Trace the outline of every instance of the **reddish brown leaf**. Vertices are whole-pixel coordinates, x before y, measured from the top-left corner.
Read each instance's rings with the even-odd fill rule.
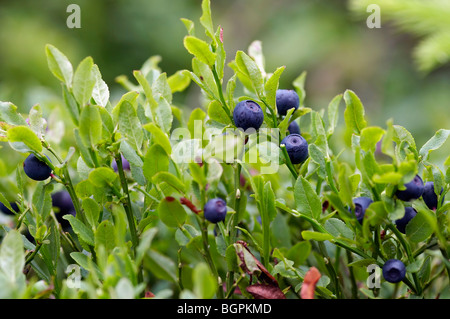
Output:
[[[286,297],[278,286],[266,284],[254,284],[252,285],[247,287],[246,290],[256,299],[286,299]]]
[[[188,199],[183,197],[180,198],[180,203],[183,205],[187,206],[190,210],[196,214],[198,214],[202,211],[198,209],[197,209],[195,205]]]
[[[317,282],[321,277],[321,275],[317,268],[313,267],[311,267],[304,277],[304,280],[301,289],[300,295],[302,299],[314,299],[314,294]]]

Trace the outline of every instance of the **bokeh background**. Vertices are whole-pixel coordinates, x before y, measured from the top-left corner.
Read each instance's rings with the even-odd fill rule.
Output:
[[[293,80],[303,71],[307,71],[306,86],[306,106],[319,110],[326,107],[334,96],[348,89],[355,91],[365,106],[370,125],[384,126],[387,120],[392,117],[395,123],[406,127],[414,136],[419,147],[440,128],[450,128],[450,69],[448,65],[450,48],[450,0],[394,0],[374,1],[352,0],[212,0],[213,23],[223,27],[228,62],[234,58],[236,50],[246,50],[253,40],[262,40],[267,72],[273,72],[278,66],[285,65],[286,69],[281,79],[281,87],[290,88]],[[126,75],[132,80],[132,70],[138,69],[149,56],[158,55],[162,57],[161,68],[170,75],[178,70],[190,68],[191,56],[182,46],[186,30],[180,18],[188,18],[199,24],[198,20],[201,14],[201,0],[14,0],[0,0],[0,101],[13,101],[25,113],[35,104],[58,103],[61,98],[61,87],[48,69],[44,47],[49,42],[66,54],[75,67],[86,56],[93,57],[110,89],[114,100],[125,92],[116,82],[116,76]],[[177,95],[177,102],[186,108],[199,107],[198,89],[193,84],[187,91]],[[65,23],[70,13],[65,11],[71,2],[81,7],[81,29],[69,29]],[[381,28],[369,29],[365,22],[370,13],[366,10],[370,3],[380,4]],[[436,154],[445,159],[450,152],[449,142]]]

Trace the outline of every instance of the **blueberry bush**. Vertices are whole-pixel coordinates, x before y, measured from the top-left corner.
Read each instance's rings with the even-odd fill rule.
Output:
[[[98,67],[91,57],[84,58],[75,68],[65,55],[53,45],[47,45],[45,51],[50,71],[62,84],[62,104],[50,110],[60,115],[63,123],[44,118],[45,108],[35,104],[27,114],[20,114],[12,102],[0,102],[0,134],[3,152],[18,152],[21,159],[2,181],[1,205],[0,298],[173,298],[236,299],[450,298],[449,224],[450,156],[440,164],[432,161],[432,152],[445,145],[450,133],[449,129],[437,129],[424,145],[419,146],[409,131],[388,119],[385,127],[371,126],[366,117],[362,100],[350,89],[337,95],[321,110],[305,106],[305,72],[299,74],[290,88],[279,88],[284,66],[269,72],[265,69],[262,42],[254,41],[246,51],[237,51],[231,59],[223,48],[227,32],[213,24],[209,0],[204,0],[199,23],[181,18],[188,31],[183,43],[192,60],[192,68],[169,75],[159,68],[160,56],[152,56],[129,78],[126,74],[116,78],[127,92],[114,102]],[[199,86],[202,104],[190,109],[175,105],[174,96],[191,85]]]

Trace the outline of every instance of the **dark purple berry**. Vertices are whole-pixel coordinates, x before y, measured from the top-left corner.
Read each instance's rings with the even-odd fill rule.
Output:
[[[0,211],[7,215],[15,215],[15,213],[7,208],[4,204],[0,202]],[[16,213],[19,212],[19,208],[17,204],[15,202],[11,202],[10,205],[11,207]]]
[[[247,129],[251,129],[258,130],[261,126],[263,122],[264,118],[264,114],[259,104],[251,100],[246,100],[239,102],[236,106],[233,111],[233,117],[236,127],[246,131]]]
[[[287,153],[288,153],[290,160],[293,164],[298,164],[303,162],[307,159],[309,154],[308,151],[308,144],[304,138],[299,134],[290,134],[283,139],[280,143],[285,145]]]
[[[276,93],[276,104],[278,112],[281,115],[286,115],[289,109],[293,108],[296,109],[299,107],[300,102],[298,94],[293,90],[279,89]]]
[[[406,188],[405,190],[397,190],[395,194],[396,194],[397,198],[403,201],[409,201],[411,200],[420,198],[422,196],[424,189],[424,184],[420,176],[416,175],[413,179],[413,180],[403,186],[407,187]]]
[[[122,155],[121,154],[122,164],[123,170],[125,170],[129,171],[130,169],[130,165],[127,159]],[[115,160],[113,160],[112,165],[113,170],[116,172],[117,172],[118,168],[117,164]]]
[[[401,281],[405,278],[406,272],[406,268],[403,262],[397,259],[389,259],[391,260],[387,260],[383,266],[382,270],[383,276],[385,280],[391,283],[397,283]]]
[[[50,177],[52,171],[50,167],[44,162],[38,159],[34,154],[30,154],[25,160],[23,164],[24,171],[28,177],[34,180],[41,181],[45,180]]]
[[[289,125],[288,128],[289,134],[301,134],[300,128],[297,122],[296,121],[292,121]]]
[[[66,191],[59,191],[51,195],[52,200],[52,204],[54,208],[58,208],[55,211],[55,215],[58,221],[64,229],[70,227],[70,223],[62,217],[65,215],[70,214],[74,216],[76,215],[75,210],[70,194]]]
[[[365,213],[366,210],[373,201],[370,198],[366,197],[358,197],[353,200],[353,202],[355,205],[355,215],[358,222],[362,224]]]
[[[223,199],[219,198],[215,198],[210,200],[205,204],[204,209],[204,217],[209,221],[212,223],[217,223],[221,221],[224,221],[227,213],[227,208],[226,203]]]
[[[397,229],[402,233],[405,234],[407,224],[417,215],[417,211],[414,208],[410,207],[405,207],[405,213],[403,217],[402,218],[395,221]]]
[[[424,187],[424,191],[422,195],[422,198],[429,209],[434,210],[437,208],[438,204],[438,197],[434,189],[434,183],[432,182],[426,182],[425,186]],[[443,190],[443,188],[441,188],[441,190],[440,194],[442,194]],[[444,200],[444,198],[443,197],[442,200],[442,204]]]

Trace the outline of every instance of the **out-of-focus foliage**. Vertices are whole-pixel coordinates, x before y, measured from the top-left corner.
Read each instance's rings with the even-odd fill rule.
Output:
[[[360,16],[364,15],[368,6],[372,4],[376,4],[380,7],[383,20],[391,22],[402,31],[410,33],[420,38],[420,41],[414,49],[413,54],[416,63],[419,70],[427,73],[437,68],[450,62],[450,2],[446,0],[383,0],[379,1],[367,0],[350,0],[350,9]]]
[[[420,145],[440,127],[449,127],[450,115],[447,111],[450,99],[449,82],[449,69],[432,63],[433,71],[424,76],[416,67],[414,56],[434,55],[434,48],[444,44],[433,40],[441,33],[433,31],[442,25],[448,29],[445,18],[449,1],[392,1],[306,0],[302,1],[282,0],[214,0],[211,5],[218,24],[223,26],[228,63],[238,49],[246,49],[253,40],[262,40],[268,70],[272,71],[281,64],[287,66],[280,80],[280,86],[289,88],[293,80],[303,71],[307,72],[306,88],[308,93],[305,102],[307,106],[317,110],[326,106],[336,93],[349,89],[356,91],[365,104],[367,112],[374,124],[383,125],[390,118],[414,133]],[[132,78],[131,70],[139,68],[149,56],[160,55],[162,67],[168,74],[191,67],[189,55],[180,44],[185,34],[185,28],[179,17],[195,20],[201,16],[198,10],[199,0],[119,0],[99,1],[77,0],[20,0],[22,1],[0,1],[0,100],[15,102],[22,112],[27,112],[35,103],[41,103],[45,117],[60,100],[61,89],[48,70],[44,53],[44,45],[50,42],[67,54],[69,59],[76,63],[86,56],[92,56],[102,71],[102,75],[111,90],[112,100],[116,100],[125,92],[116,82],[116,77],[123,74]],[[382,29],[369,29],[364,20],[371,14],[366,11],[366,2],[381,4]],[[202,102],[196,86],[192,86],[177,98],[182,107],[192,109]],[[65,23],[68,17],[67,6],[74,3],[81,7],[81,29],[69,29]],[[231,69],[226,67],[226,78],[232,74]],[[440,16],[426,18],[435,13]],[[424,32],[416,33],[421,27]],[[402,27],[398,29],[393,23]]]

